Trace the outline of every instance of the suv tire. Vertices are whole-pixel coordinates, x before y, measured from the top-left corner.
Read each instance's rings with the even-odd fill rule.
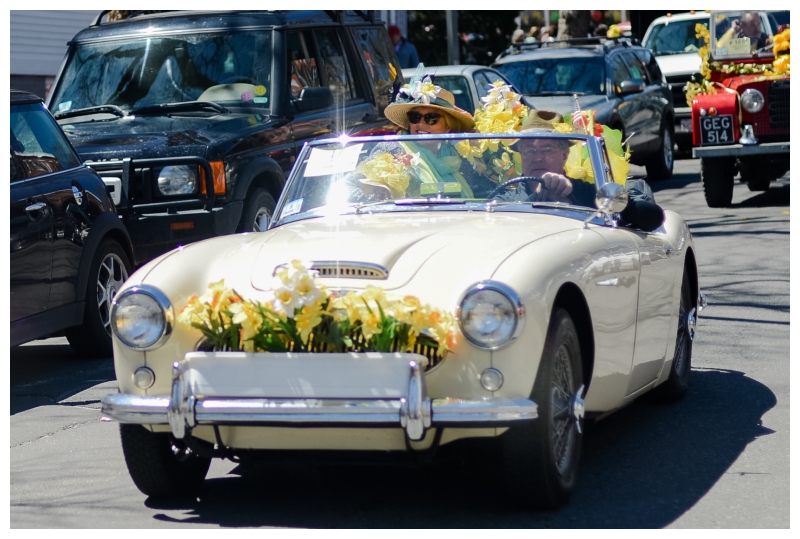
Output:
[[[762,167],[760,161],[756,159],[739,159],[738,166],[742,181],[746,182],[749,190],[755,192],[768,190],[772,179],[768,167]]]
[[[647,179],[652,181],[667,180],[671,178],[673,173],[674,160],[673,139],[672,132],[666,125],[662,123],[660,137],[661,143],[661,147],[655,156],[652,157],[645,165],[647,173]]]
[[[704,191],[706,201],[709,207],[729,207],[732,201],[734,182],[734,161],[730,158],[701,158],[701,175]]]
[[[275,209],[276,204],[273,198],[267,190],[263,188],[255,188],[249,192],[244,202],[244,206],[241,219],[237,231],[240,232],[259,232],[266,231]]]
[[[111,302],[122,284],[132,272],[131,264],[125,251],[114,239],[106,238],[99,246],[90,265],[89,280],[86,285],[85,308],[81,325],[67,329],[65,333],[70,345],[77,354],[90,358],[109,357],[113,356],[110,320]]]

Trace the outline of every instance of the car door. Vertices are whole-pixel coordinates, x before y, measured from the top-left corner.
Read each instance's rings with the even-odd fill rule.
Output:
[[[642,117],[637,123],[642,125],[646,136],[648,151],[656,151],[660,146],[660,127],[662,123],[664,107],[666,106],[666,99],[663,94],[662,80],[654,80],[647,68],[647,64],[643,62],[639,55],[632,51],[626,51],[622,54],[628,65],[629,70],[634,78],[641,78],[645,83],[645,90],[636,97],[642,103],[639,113]]]
[[[393,85],[398,78],[402,79],[402,71],[393,46],[384,27],[351,27],[351,35],[357,51],[361,56],[374,98],[379,125],[384,125],[389,122],[385,119],[384,110],[389,104],[392,97]]]
[[[635,152],[640,151],[645,154],[648,149],[648,135],[646,131],[647,123],[646,113],[642,111],[644,101],[641,97],[641,93],[631,94],[624,96],[620,94],[620,90],[622,82],[633,78],[624,59],[620,53],[608,55],[609,71],[612,80],[611,91],[616,95],[618,115],[622,118],[624,137],[629,138],[631,149]]]

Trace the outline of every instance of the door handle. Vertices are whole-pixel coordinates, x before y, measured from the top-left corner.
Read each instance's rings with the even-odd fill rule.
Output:
[[[46,204],[42,202],[38,202],[25,207],[25,211],[30,213],[33,212],[39,211],[45,208]]]

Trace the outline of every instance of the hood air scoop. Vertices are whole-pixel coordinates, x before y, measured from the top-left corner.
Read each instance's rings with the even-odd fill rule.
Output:
[[[324,278],[372,279],[377,280],[384,280],[388,278],[389,273],[387,269],[380,265],[372,263],[363,262],[341,261],[312,261],[310,269],[319,272],[319,277]],[[274,269],[273,276],[275,276],[280,269],[287,268],[290,264],[281,264]]]

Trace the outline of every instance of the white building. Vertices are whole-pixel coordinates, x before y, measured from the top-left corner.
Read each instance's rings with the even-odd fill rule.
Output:
[[[44,98],[65,57],[68,42],[82,29],[90,25],[100,12],[96,10],[46,10],[34,11],[10,10],[10,85],[12,89],[26,90]]]

